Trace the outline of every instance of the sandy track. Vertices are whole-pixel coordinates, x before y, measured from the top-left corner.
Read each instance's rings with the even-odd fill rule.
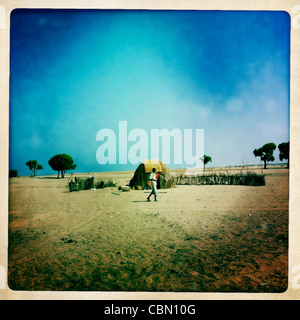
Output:
[[[9,286],[16,290],[95,290],[150,291],[207,291],[281,292],[285,290],[287,285],[288,241],[288,169],[268,169],[267,185],[263,187],[231,186],[179,186],[173,189],[159,190],[158,202],[145,202],[148,191],[121,192],[114,188],[109,188],[93,191],[68,192],[66,185],[67,179],[59,180],[49,177],[44,179],[24,177],[10,179],[9,248]],[[114,179],[117,183],[124,184],[131,178],[132,172],[126,173],[102,173],[101,178]]]

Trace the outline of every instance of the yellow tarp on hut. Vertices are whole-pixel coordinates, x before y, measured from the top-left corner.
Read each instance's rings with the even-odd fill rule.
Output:
[[[153,168],[155,168],[157,173],[167,174],[167,166],[159,160],[157,159],[150,159],[142,162],[143,165],[144,163],[145,172],[147,173],[151,173]]]
[[[157,184],[157,188],[160,189],[170,188],[174,187],[173,179],[171,175],[170,171],[166,165],[159,160],[155,159],[149,159],[151,160],[146,160],[140,163],[140,164],[136,170],[133,177],[130,181],[130,187],[134,187],[136,189],[152,188],[148,184],[149,177],[151,172],[154,167],[158,177]]]

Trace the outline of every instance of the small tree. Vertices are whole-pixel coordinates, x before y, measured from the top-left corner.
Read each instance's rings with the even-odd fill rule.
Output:
[[[42,165],[37,163],[37,160],[30,160],[25,163],[29,168],[32,172],[34,177],[35,176],[36,176],[37,171],[44,169]]]
[[[10,171],[9,169],[9,175],[10,179],[12,177],[18,177],[18,170],[11,169]]]
[[[74,161],[70,155],[64,154],[58,154],[54,156],[47,162],[54,171],[58,171],[58,175],[57,177],[59,180],[59,174],[61,171],[61,175],[63,179],[64,177],[64,175],[67,170],[72,170],[76,169],[77,165],[73,163],[75,162]]]
[[[287,164],[287,168],[289,168],[289,142],[284,142],[286,143],[282,143],[278,145],[279,152],[280,150],[279,157],[280,161],[283,161],[284,159],[288,161]]]
[[[204,170],[205,172],[205,167],[208,162],[212,162],[212,160],[210,156],[204,155],[203,160],[204,166]]]
[[[267,164],[271,161],[273,162],[275,159],[273,155],[273,153],[276,148],[276,144],[272,143],[267,143],[260,148],[253,151],[255,157],[260,157],[263,162],[264,160],[264,169],[267,169]]]

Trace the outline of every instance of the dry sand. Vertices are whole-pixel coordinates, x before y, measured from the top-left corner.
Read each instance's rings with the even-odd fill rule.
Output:
[[[145,202],[149,191],[144,190],[123,192],[115,188],[70,192],[66,186],[69,175],[62,179],[56,179],[56,175],[45,177],[19,177],[10,179],[9,244],[9,265],[8,284],[12,290],[22,290],[158,291],[193,292],[282,292],[287,289],[288,277],[288,217],[289,171],[281,167],[270,166],[269,170],[263,170],[266,175],[266,186],[255,187],[210,185],[204,186],[178,186],[172,189],[158,190],[158,202]],[[96,179],[112,179],[119,185],[126,185],[134,172],[94,173]]]

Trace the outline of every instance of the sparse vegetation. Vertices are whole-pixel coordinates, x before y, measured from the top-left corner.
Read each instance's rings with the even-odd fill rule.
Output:
[[[105,182],[101,180],[102,181],[97,182],[95,186],[97,190],[98,189],[99,189],[107,187],[116,187],[116,183],[111,180]]]
[[[87,179],[77,178],[75,176],[75,181],[71,181],[68,183],[68,187],[70,192],[75,191],[95,189],[101,189],[107,187],[115,187],[116,185],[112,180],[106,181],[100,180],[95,183],[94,178],[95,177],[85,178]]]
[[[251,172],[247,172],[246,174],[242,173],[232,174],[216,173],[208,174],[193,176],[179,175],[181,176],[174,177],[175,184],[180,185],[237,185],[260,186],[265,186],[265,175]]]

